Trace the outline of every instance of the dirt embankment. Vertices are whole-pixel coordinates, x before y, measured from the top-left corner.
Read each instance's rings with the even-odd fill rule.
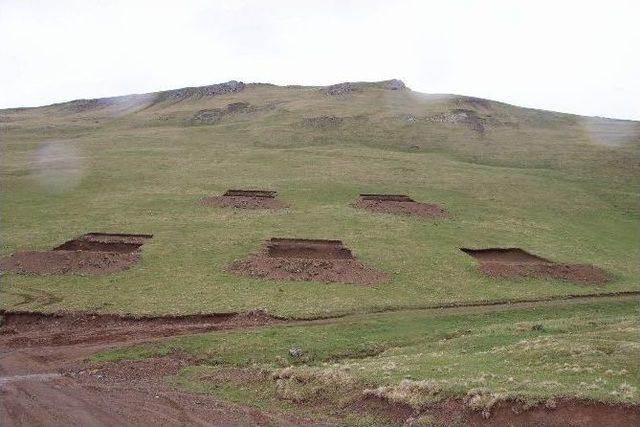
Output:
[[[640,406],[628,404],[613,404],[573,398],[564,398],[552,399],[545,404],[541,404],[530,407],[517,400],[507,400],[496,403],[489,412],[476,411],[467,406],[462,398],[451,398],[431,405],[420,410],[415,410],[409,406],[373,397],[357,399],[353,406],[354,411],[377,414],[388,417],[398,425],[405,427],[420,427],[428,420],[428,425],[459,426],[486,426],[499,427],[503,426],[552,427],[562,426],[577,427],[632,427],[640,424]]]

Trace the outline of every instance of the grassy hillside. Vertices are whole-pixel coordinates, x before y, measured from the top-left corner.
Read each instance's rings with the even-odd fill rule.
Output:
[[[176,313],[241,311],[261,307],[277,315],[303,317],[394,308],[414,308],[446,302],[527,298],[638,289],[640,244],[637,232],[639,215],[640,123],[592,118],[521,108],[497,102],[450,95],[425,95],[406,90],[387,90],[383,84],[355,84],[355,91],[330,96],[320,87],[281,87],[251,83],[238,92],[210,95],[197,89],[0,111],[2,158],[2,256],[21,249],[46,249],[88,231],[154,233],[154,239],[144,246],[142,262],[130,270],[107,276],[34,276],[3,274],[0,301],[3,309],[47,311],[70,309],[136,313]],[[270,236],[340,238],[362,260],[389,273],[389,282],[374,286],[266,281],[234,276],[223,270],[232,260],[246,256]],[[457,249],[463,247],[517,246],[555,261],[591,263],[613,274],[613,281],[604,285],[583,285],[544,280],[495,280],[480,275],[473,260]],[[437,221],[369,213],[349,206],[360,192],[408,193],[417,200],[441,203],[451,212],[452,219]],[[195,201],[203,196],[243,187],[277,189],[290,208],[279,211],[238,211],[198,206]]]

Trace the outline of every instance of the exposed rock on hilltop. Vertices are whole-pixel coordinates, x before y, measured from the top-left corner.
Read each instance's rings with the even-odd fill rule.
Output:
[[[403,81],[398,79],[393,79],[388,81],[384,83],[384,88],[390,90],[400,90],[405,89],[407,88]]]
[[[353,92],[357,92],[361,90],[360,86],[357,83],[346,82],[340,83],[329,86],[325,88],[324,92],[328,95],[341,95]]]
[[[160,96],[165,99],[179,99],[194,96],[199,97],[216,95],[239,92],[245,88],[245,83],[233,80],[228,82],[198,87],[189,87],[167,91],[159,92]]]
[[[387,90],[402,90],[407,88],[405,84],[399,79],[390,79],[392,80],[371,83],[363,82],[345,82],[327,86],[321,90],[327,95],[341,95],[360,91],[368,87],[381,87]]]
[[[137,94],[105,98],[89,99],[82,99],[59,104],[54,104],[51,106],[60,106],[62,111],[73,113],[77,113],[84,112],[106,108],[110,108],[113,112],[120,111],[135,110],[147,107],[157,102],[168,100],[176,101],[192,97],[202,98],[200,97],[219,95],[240,92],[245,88],[245,83],[233,80],[228,82],[199,87],[190,87],[144,94]]]

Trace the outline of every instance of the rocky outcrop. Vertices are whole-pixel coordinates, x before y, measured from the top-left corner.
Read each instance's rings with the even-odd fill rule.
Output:
[[[427,121],[434,123],[464,124],[480,134],[484,134],[486,127],[485,128],[486,120],[483,118],[479,117],[477,113],[473,110],[461,109],[455,109],[448,112],[438,114],[427,118]]]
[[[190,87],[160,92],[158,97],[162,100],[168,99],[171,100],[177,100],[189,97],[199,97],[212,96],[240,92],[245,88],[245,83],[233,80],[229,82],[198,87]]]
[[[345,83],[340,83],[329,86],[323,89],[326,95],[331,95],[333,96],[338,95],[342,95],[346,94],[360,91],[361,89],[359,85],[355,83],[349,82],[343,82]]]
[[[245,102],[235,102],[227,105],[226,108],[222,108],[206,109],[198,111],[191,119],[192,124],[213,124],[219,122],[224,117],[231,114],[248,112],[257,111],[258,109],[250,104]]]
[[[343,118],[334,116],[323,115],[318,117],[305,118],[302,125],[310,127],[323,129],[334,128],[339,126],[343,123]]]
[[[391,90],[400,90],[407,89],[407,88],[403,81],[398,79],[392,79],[385,82],[384,83],[384,89]]]
[[[240,92],[245,88],[245,83],[236,81],[229,81],[229,82],[199,87],[190,87],[153,93],[129,95],[114,97],[90,99],[83,99],[57,104],[50,105],[59,107],[60,111],[72,113],[79,113],[108,108],[114,111],[123,111],[139,109],[147,107],[157,102],[168,100],[176,101],[190,97],[201,97],[219,95]]]
[[[345,82],[332,85],[322,88],[322,92],[327,95],[343,95],[361,91],[366,88],[382,88],[386,90],[402,90],[407,89],[406,85],[400,79],[391,79],[391,80],[376,82]]]

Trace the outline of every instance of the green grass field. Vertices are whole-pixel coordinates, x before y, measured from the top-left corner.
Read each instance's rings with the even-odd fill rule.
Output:
[[[249,85],[239,93],[172,100],[147,96],[84,109],[79,103],[0,111],[2,158],[2,257],[18,250],[45,250],[81,234],[92,231],[154,234],[143,249],[141,262],[129,270],[110,275],[41,276],[1,274],[0,309],[45,312],[73,310],[107,313],[154,314],[229,313],[261,308],[276,316],[303,319],[343,315],[348,317],[306,324],[196,335],[96,355],[93,362],[145,357],[177,351],[198,359],[172,380],[177,386],[265,407],[297,411],[307,402],[327,395],[335,408],[364,390],[418,407],[431,401],[481,391],[477,403],[507,396],[536,402],[562,395],[617,402],[638,402],[638,318],[636,297],[551,302],[530,306],[420,310],[441,304],[532,299],[640,290],[640,210],[640,123],[525,109],[491,101],[383,89],[381,85],[368,84],[354,94],[328,97],[318,88]],[[363,261],[387,272],[389,281],[375,286],[249,279],[225,272],[226,265],[255,251],[271,236],[341,239]],[[480,274],[474,260],[460,251],[460,247],[518,247],[557,262],[594,264],[613,277],[606,284],[590,285],[538,279],[491,279]],[[361,192],[403,193],[419,201],[441,203],[451,214],[451,219],[435,220],[369,213],[350,206]],[[195,203],[201,196],[221,194],[228,188],[274,188],[290,207],[276,211],[206,208]],[[225,116],[213,125],[194,124],[192,117],[202,109],[223,108],[231,102],[248,102],[255,108]],[[473,111],[486,127],[484,134],[463,123],[442,123],[432,118],[459,109]],[[260,371],[264,376],[250,383],[219,380],[227,369]],[[343,118],[337,127],[311,127],[303,119],[324,116]],[[365,420],[319,410],[318,415],[367,424]],[[293,359],[287,353],[292,346],[303,349],[303,358]]]
[[[422,119],[461,105],[457,98],[388,91],[373,86],[355,95],[329,97],[315,88],[285,88],[252,85],[237,94],[154,104],[140,111],[114,112],[108,108],[72,113],[66,104],[38,109],[3,111],[2,200],[3,256],[20,249],[46,249],[88,231],[154,233],[154,239],[144,247],[142,262],[130,270],[109,276],[22,276],[7,274],[2,279],[2,308],[51,312],[64,309],[130,313],[236,312],[261,307],[276,315],[302,317],[423,306],[444,302],[524,298],[638,289],[638,198],[639,124],[610,121],[605,133],[586,118],[519,108],[492,102],[476,109],[489,123],[484,138],[464,125],[432,123]],[[263,281],[237,277],[222,271],[227,264],[257,249],[262,241],[274,235],[343,239],[359,258],[390,273],[390,282],[376,286]],[[600,286],[538,280],[490,280],[478,274],[474,261],[457,249],[461,247],[517,246],[556,261],[591,263],[613,274],[613,282]],[[409,194],[417,200],[441,203],[452,213],[452,220],[435,221],[364,212],[350,206],[360,192],[392,192]],[[280,211],[238,211],[197,206],[198,197],[243,187],[276,189],[291,208]],[[240,101],[270,108],[227,116],[218,124],[193,126],[189,119],[196,111]],[[345,117],[341,127],[326,129],[307,128],[302,123],[303,118],[325,115]],[[412,114],[419,119],[408,123],[401,115]]]

